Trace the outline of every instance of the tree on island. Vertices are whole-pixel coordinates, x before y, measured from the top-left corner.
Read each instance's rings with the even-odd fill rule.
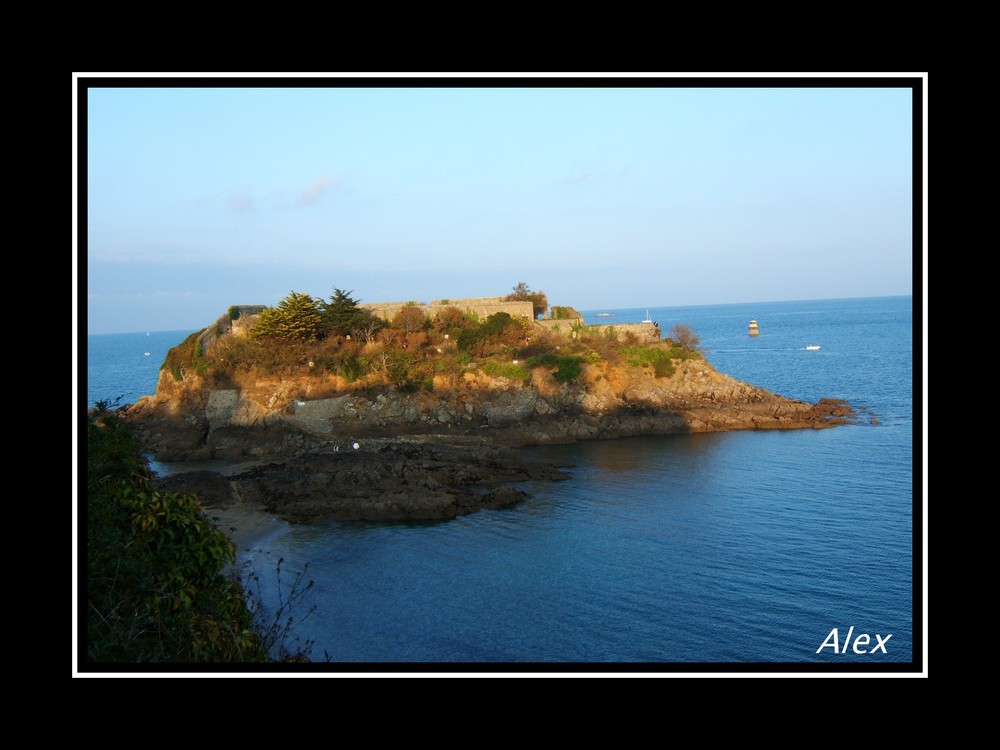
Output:
[[[372,333],[384,325],[383,320],[367,309],[359,306],[360,300],[356,300],[351,297],[352,292],[334,288],[334,292],[328,303],[324,302],[320,304],[323,321],[323,330],[328,335],[342,336],[366,334]]]
[[[260,313],[252,332],[254,337],[270,337],[289,340],[313,340],[321,337],[323,320],[320,309],[320,302],[307,294],[292,291],[275,306],[267,308]]]
[[[409,304],[402,307],[392,320],[391,327],[398,329],[407,334],[415,333],[427,329],[431,323],[418,305]]]
[[[691,350],[696,350],[700,343],[700,337],[696,335],[688,324],[678,323],[673,326],[670,331],[670,336],[678,345]]]
[[[505,297],[505,301],[528,301],[532,302],[533,308],[533,314],[535,318],[546,313],[548,309],[547,297],[545,293],[540,291],[531,291],[526,282],[520,282],[513,288],[513,292]]]

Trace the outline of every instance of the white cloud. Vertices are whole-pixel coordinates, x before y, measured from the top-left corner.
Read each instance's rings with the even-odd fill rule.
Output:
[[[299,193],[297,202],[301,205],[310,205],[316,202],[325,191],[329,190],[333,190],[337,188],[337,183],[331,175],[324,174],[314,180]]]

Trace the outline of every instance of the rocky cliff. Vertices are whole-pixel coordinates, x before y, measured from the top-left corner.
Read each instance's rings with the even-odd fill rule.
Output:
[[[318,375],[309,362],[299,375],[269,376],[256,371],[245,372],[238,380],[185,372],[180,379],[164,368],[154,397],[145,397],[128,409],[145,448],[161,461],[221,459],[229,463],[228,471],[183,474],[162,480],[166,489],[197,492],[206,504],[248,503],[293,521],[328,519],[402,520],[443,518],[516,502],[526,495],[508,484],[531,478],[564,478],[554,467],[539,467],[513,447],[625,436],[739,430],[825,428],[854,420],[848,404],[826,399],[814,404],[788,399],[723,375],[700,357],[678,359],[667,375],[657,376],[655,368],[602,361],[582,364],[578,376],[561,385],[548,368],[534,368],[526,381],[491,375],[478,368],[435,377],[429,387],[405,392],[385,385],[354,388],[334,375]]]
[[[481,436],[506,445],[531,445],[633,435],[761,429],[823,428],[851,421],[851,407],[836,400],[824,400],[814,404],[788,399],[719,373],[704,359],[682,360],[671,377],[656,377],[649,368],[587,363],[576,381],[559,385],[545,369],[535,369],[528,384],[471,372],[460,378],[436,378],[432,392],[403,393],[390,388],[366,389],[330,395],[330,383],[312,376],[259,378],[238,388],[219,387],[191,374],[177,382],[164,370],[155,396],[143,398],[130,409],[146,448],[160,460],[234,459],[287,455],[322,444],[348,444],[362,437],[432,434]]]

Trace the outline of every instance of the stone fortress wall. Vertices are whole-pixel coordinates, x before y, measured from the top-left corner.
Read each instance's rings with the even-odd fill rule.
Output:
[[[622,339],[626,334],[631,334],[641,341],[653,341],[661,339],[661,329],[657,326],[645,323],[609,324],[605,323],[588,324],[583,317],[577,319],[550,319],[536,320],[535,324],[549,331],[561,333],[572,337],[575,328],[582,323],[591,331],[597,330]]]
[[[529,301],[505,301],[503,297],[479,297],[477,298],[447,299],[433,301],[428,304],[423,303],[405,302],[360,303],[359,307],[366,308],[386,320],[391,321],[403,307],[416,305],[428,317],[432,319],[442,310],[449,307],[454,307],[467,314],[474,313],[480,321],[484,321],[491,315],[504,311],[513,317],[533,318],[533,304]]]
[[[233,305],[224,315],[203,331],[199,338],[202,344],[203,350],[207,352],[212,345],[222,336],[231,333],[238,336],[248,336],[259,314],[268,306],[262,305]]]

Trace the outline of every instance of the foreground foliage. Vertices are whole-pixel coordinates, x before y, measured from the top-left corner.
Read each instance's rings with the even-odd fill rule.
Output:
[[[141,457],[132,429],[102,403],[87,416],[87,660],[92,663],[139,662],[250,662],[267,660],[267,647],[254,628],[253,617],[247,609],[241,588],[222,573],[235,560],[235,545],[202,514],[195,496],[154,491],[148,466]]]

